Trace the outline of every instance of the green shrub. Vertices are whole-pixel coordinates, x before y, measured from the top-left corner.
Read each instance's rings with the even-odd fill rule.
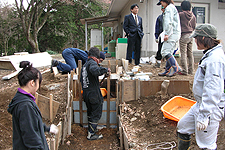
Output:
[[[59,54],[57,52],[50,50],[45,51],[49,53],[47,54],[54,55]]]

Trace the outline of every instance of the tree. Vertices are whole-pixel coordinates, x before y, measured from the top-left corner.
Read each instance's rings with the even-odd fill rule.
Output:
[[[41,52],[39,51],[38,40],[38,34],[41,29],[46,22],[51,10],[55,9],[60,3],[60,1],[54,0],[31,0],[28,4],[27,8],[25,9],[24,5],[23,0],[20,0],[20,2],[19,4],[18,2],[19,0],[15,0],[16,7],[19,14],[22,25],[22,28],[25,35],[28,41],[32,48],[32,52]]]
[[[105,14],[107,9],[103,3],[99,3],[98,1],[94,0],[76,0],[73,2],[69,3],[65,3],[54,11],[51,11],[51,14],[45,25],[43,26],[42,31],[41,30],[39,36],[40,50],[43,51],[50,49],[60,52],[64,48],[72,47],[76,47],[82,49],[86,48],[85,47],[85,29],[84,25],[81,24],[80,19],[84,18],[88,18],[101,16]],[[100,24],[89,26],[89,32],[91,28],[96,28],[101,29],[101,22]]]
[[[15,28],[17,24],[18,20],[16,16],[16,12],[13,6],[8,4],[7,4],[3,4],[6,6],[1,7],[0,5],[0,34],[1,32],[0,38],[2,39],[0,43],[4,50],[5,55],[7,55],[8,51],[8,49],[9,45],[8,45],[10,38],[14,35],[16,31]]]

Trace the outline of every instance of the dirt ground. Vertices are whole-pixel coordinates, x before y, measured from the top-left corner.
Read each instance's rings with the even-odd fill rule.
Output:
[[[156,94],[156,95],[140,99],[140,100],[128,102],[127,105],[130,110],[135,113],[124,113],[122,116],[123,124],[126,129],[130,143],[130,149],[148,149],[153,148],[152,146],[146,147],[150,144],[160,143],[165,142],[173,142],[177,143],[176,128],[176,122],[164,118],[160,108],[165,102],[171,98],[177,95],[168,95],[163,99],[160,94]],[[72,124],[72,134],[66,138],[64,145],[60,145],[59,150],[63,150],[74,149],[78,150],[101,149],[101,150],[112,149],[114,150],[119,149],[119,144],[118,135],[116,129],[103,129],[99,131],[103,134],[104,138],[102,140],[94,141],[90,141],[86,140],[87,133],[87,129],[80,126],[76,124]],[[12,149],[12,120],[11,116],[7,111],[8,105],[15,94],[19,85],[16,77],[6,81],[4,80],[0,80],[0,149]],[[61,104],[55,119],[53,123],[56,124],[61,120],[62,115],[65,110],[66,105],[67,93],[66,89],[67,87],[67,77],[63,76],[55,77],[49,72],[43,74],[43,81],[40,90],[37,92],[48,97],[52,93],[55,100],[60,102]],[[194,75],[190,75],[186,76],[178,75],[170,78],[164,77],[159,77],[157,73],[164,71],[163,66],[159,69],[153,68],[152,65],[144,64],[141,69],[142,71],[147,72],[152,72],[153,76],[150,80],[162,80],[166,79],[173,80],[189,80],[191,87],[193,81]],[[225,124],[224,119],[220,124],[220,128],[218,134],[218,138],[217,142],[218,146],[218,150],[224,149],[225,145],[224,141],[225,137],[223,133],[225,129]],[[193,134],[191,150],[198,150],[198,146],[197,146]],[[7,70],[0,70],[0,78],[14,71]],[[190,99],[194,99],[192,92],[192,94],[180,95]],[[50,68],[47,67],[38,69],[42,72]],[[43,119],[46,124],[51,124],[48,120]],[[135,117],[138,118],[134,121],[130,120]],[[48,88],[55,85],[55,89]],[[198,66],[195,64],[195,68]],[[139,113],[140,115],[136,115]]]

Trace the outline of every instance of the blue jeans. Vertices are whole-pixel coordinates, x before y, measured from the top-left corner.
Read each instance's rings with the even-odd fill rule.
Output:
[[[62,53],[62,55],[66,62],[66,64],[60,62],[57,66],[57,69],[63,72],[70,72],[72,70],[77,68],[77,66],[78,60],[82,60],[82,64],[84,64],[86,61],[88,57],[88,55],[85,51],[75,48],[69,48],[65,49]]]

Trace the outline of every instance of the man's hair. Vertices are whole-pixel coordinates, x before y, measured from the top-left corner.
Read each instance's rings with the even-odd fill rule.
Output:
[[[100,52],[98,48],[96,47],[91,47],[89,50],[88,56],[92,56],[98,58],[99,60],[100,56]]]
[[[174,4],[173,0],[161,0],[164,2],[168,4],[169,6],[170,3]]]
[[[181,9],[185,11],[190,11],[191,9],[191,3],[188,1],[184,0],[181,4]]]
[[[136,5],[139,9],[139,6],[136,4],[131,5],[131,8],[129,9],[133,10]]]
[[[216,39],[213,39],[209,37],[204,37],[203,39],[203,36],[196,36],[195,38],[197,41],[197,43],[196,43],[198,46],[203,45],[205,48],[210,49],[218,45],[218,43],[219,45],[221,41]]]

